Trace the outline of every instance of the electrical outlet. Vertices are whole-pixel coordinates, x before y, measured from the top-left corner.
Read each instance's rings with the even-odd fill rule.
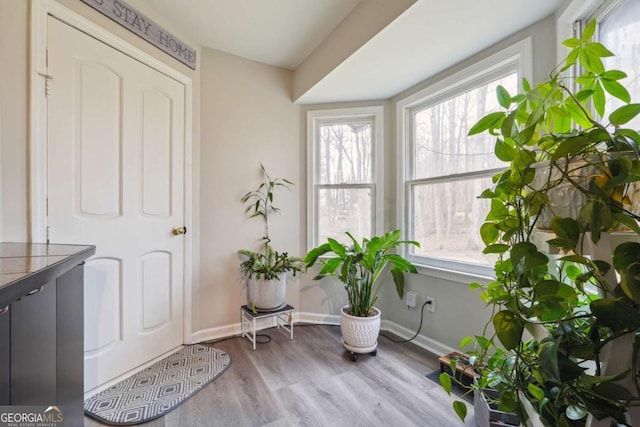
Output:
[[[406,292],[405,298],[406,302],[406,306],[414,308],[416,307],[417,293],[412,291],[408,291],[410,292]]]
[[[428,312],[435,312],[435,299],[431,297],[426,297],[427,309]]]

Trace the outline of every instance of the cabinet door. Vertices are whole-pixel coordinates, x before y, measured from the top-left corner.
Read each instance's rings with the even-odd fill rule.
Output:
[[[39,292],[26,296],[11,304],[11,405],[51,405],[56,403],[56,287],[54,279],[42,287]]]
[[[56,279],[57,305],[57,404],[63,406],[65,423],[74,426],[80,426],[84,424],[84,412],[83,403],[84,397],[83,376],[84,350],[83,341],[84,337],[83,322],[83,265],[79,265]]]
[[[0,405],[10,405],[10,338],[10,313],[7,308],[0,307]]]

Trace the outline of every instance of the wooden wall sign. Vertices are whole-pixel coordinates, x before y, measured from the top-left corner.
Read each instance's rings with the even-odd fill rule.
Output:
[[[86,4],[147,41],[194,70],[196,69],[196,51],[175,37],[170,33],[150,19],[122,0],[81,0]]]

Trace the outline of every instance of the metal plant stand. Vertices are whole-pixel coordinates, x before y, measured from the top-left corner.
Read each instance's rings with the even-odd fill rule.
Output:
[[[240,310],[241,318],[241,327],[242,337],[248,338],[252,343],[252,349],[256,351],[256,332],[256,321],[260,319],[275,318],[275,326],[279,329],[280,327],[289,332],[291,341],[293,338],[293,316],[294,307],[287,304],[283,307],[272,311],[257,311],[254,313],[252,309],[246,305],[243,305]]]

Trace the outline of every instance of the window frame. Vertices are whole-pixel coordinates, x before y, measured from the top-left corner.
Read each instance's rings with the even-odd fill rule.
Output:
[[[518,73],[518,91],[522,90],[521,86],[522,78],[533,80],[532,38],[528,37],[495,53],[396,102],[397,146],[397,187],[396,212],[399,226],[403,233],[403,238],[410,239],[412,234],[408,227],[413,224],[410,187],[417,183],[440,182],[457,180],[475,176],[487,175],[505,169],[499,168],[490,170],[420,179],[413,178],[412,162],[409,157],[413,150],[412,145],[413,132],[412,116],[416,109],[452,98],[469,89],[488,82],[506,70],[515,69]],[[402,248],[402,255],[417,265],[420,272],[424,274],[436,274],[440,277],[456,279],[460,276],[464,279],[471,277],[489,278],[494,276],[493,266],[471,263],[448,259],[410,254],[408,248]]]
[[[372,106],[367,107],[312,110],[307,112],[307,251],[323,243],[318,241],[319,189],[352,189],[371,188],[371,219],[372,233],[377,235],[382,232],[384,221],[384,179],[383,166],[384,128],[384,106]],[[318,139],[320,126],[329,123],[355,123],[353,122],[372,122],[372,175],[370,183],[356,183],[320,184],[318,179],[319,167],[319,155],[320,145]]]

